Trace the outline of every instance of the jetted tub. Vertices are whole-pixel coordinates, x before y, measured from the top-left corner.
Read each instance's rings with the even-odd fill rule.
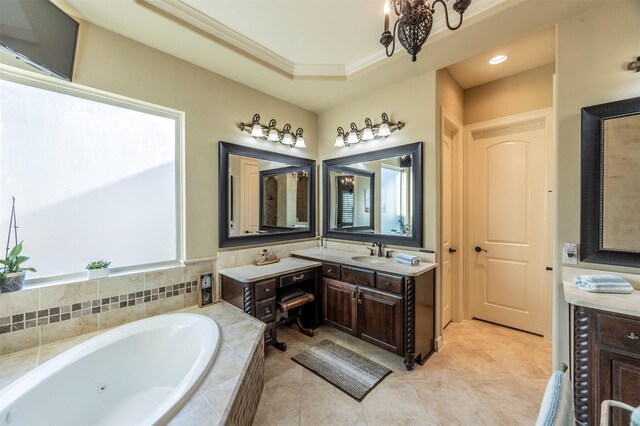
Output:
[[[41,365],[0,391],[0,426],[34,425],[149,425],[166,423],[177,413],[207,373],[219,344],[219,326],[210,318],[196,314],[179,313],[153,317],[124,325],[94,337],[70,349]]]

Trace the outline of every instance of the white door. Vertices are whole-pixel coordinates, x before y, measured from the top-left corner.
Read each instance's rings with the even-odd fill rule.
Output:
[[[242,174],[242,186],[240,189],[242,193],[243,204],[242,208],[244,233],[256,233],[259,228],[259,213],[261,210],[259,207],[259,170],[257,161],[243,161],[241,166]]]
[[[442,159],[442,201],[441,224],[442,228],[441,232],[442,244],[441,250],[442,256],[442,329],[452,320],[453,284],[453,257],[450,251],[455,249],[452,242],[453,230],[453,202],[454,198],[452,192],[453,188],[452,161],[453,149],[452,142],[452,133],[448,130],[443,128],[442,147],[441,151]]]
[[[473,317],[540,334],[544,332],[544,314],[546,234],[545,207],[546,152],[548,141],[549,114],[537,119],[510,123],[508,127],[494,128],[475,127],[470,133],[470,154],[471,226],[469,254],[470,260],[470,308]]]

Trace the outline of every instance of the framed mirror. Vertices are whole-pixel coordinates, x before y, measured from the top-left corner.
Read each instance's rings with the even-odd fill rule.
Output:
[[[640,176],[640,97],[582,108],[581,142],[582,146],[581,171],[581,236],[580,259],[585,262],[640,267]]]
[[[219,247],[227,247],[315,237],[315,161],[303,158],[265,151],[220,141],[219,149]]]
[[[396,245],[422,247],[423,200],[422,191],[422,142],[323,161],[323,236],[331,238],[370,242],[377,241]]]

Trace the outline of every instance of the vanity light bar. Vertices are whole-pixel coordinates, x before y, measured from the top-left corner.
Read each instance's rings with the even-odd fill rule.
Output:
[[[255,113],[251,124],[246,124],[242,122],[238,125],[239,129],[248,133],[253,137],[257,139],[261,139],[280,143],[292,147],[297,146],[301,148],[306,148],[303,132],[303,128],[298,128],[294,134],[291,130],[291,125],[287,123],[281,131],[276,128],[276,120],[272,119],[269,122],[266,126],[260,123],[260,115]]]
[[[373,125],[370,118],[365,118],[365,127],[359,130],[357,126],[353,121],[350,125],[350,131],[346,134],[342,127],[337,127],[337,134],[334,146],[338,147],[343,146],[348,146],[359,143],[363,141],[367,141],[385,138],[391,135],[394,131],[402,129],[405,125],[405,123],[401,121],[394,123],[390,121],[386,113],[381,113],[382,123]]]

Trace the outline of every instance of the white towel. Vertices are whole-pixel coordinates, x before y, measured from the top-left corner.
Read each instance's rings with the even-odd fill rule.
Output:
[[[398,253],[395,257],[396,262],[403,264],[414,266],[418,265],[420,262],[420,258],[417,256],[400,253]]]
[[[586,291],[604,293],[613,293],[628,294],[634,291],[633,287],[628,282],[622,278],[614,275],[583,275],[576,277],[575,282],[578,288]]]
[[[567,374],[561,371],[555,371],[551,376],[548,382],[542,402],[538,417],[536,422],[536,426],[566,426],[575,424],[574,410],[573,391],[571,382]]]

